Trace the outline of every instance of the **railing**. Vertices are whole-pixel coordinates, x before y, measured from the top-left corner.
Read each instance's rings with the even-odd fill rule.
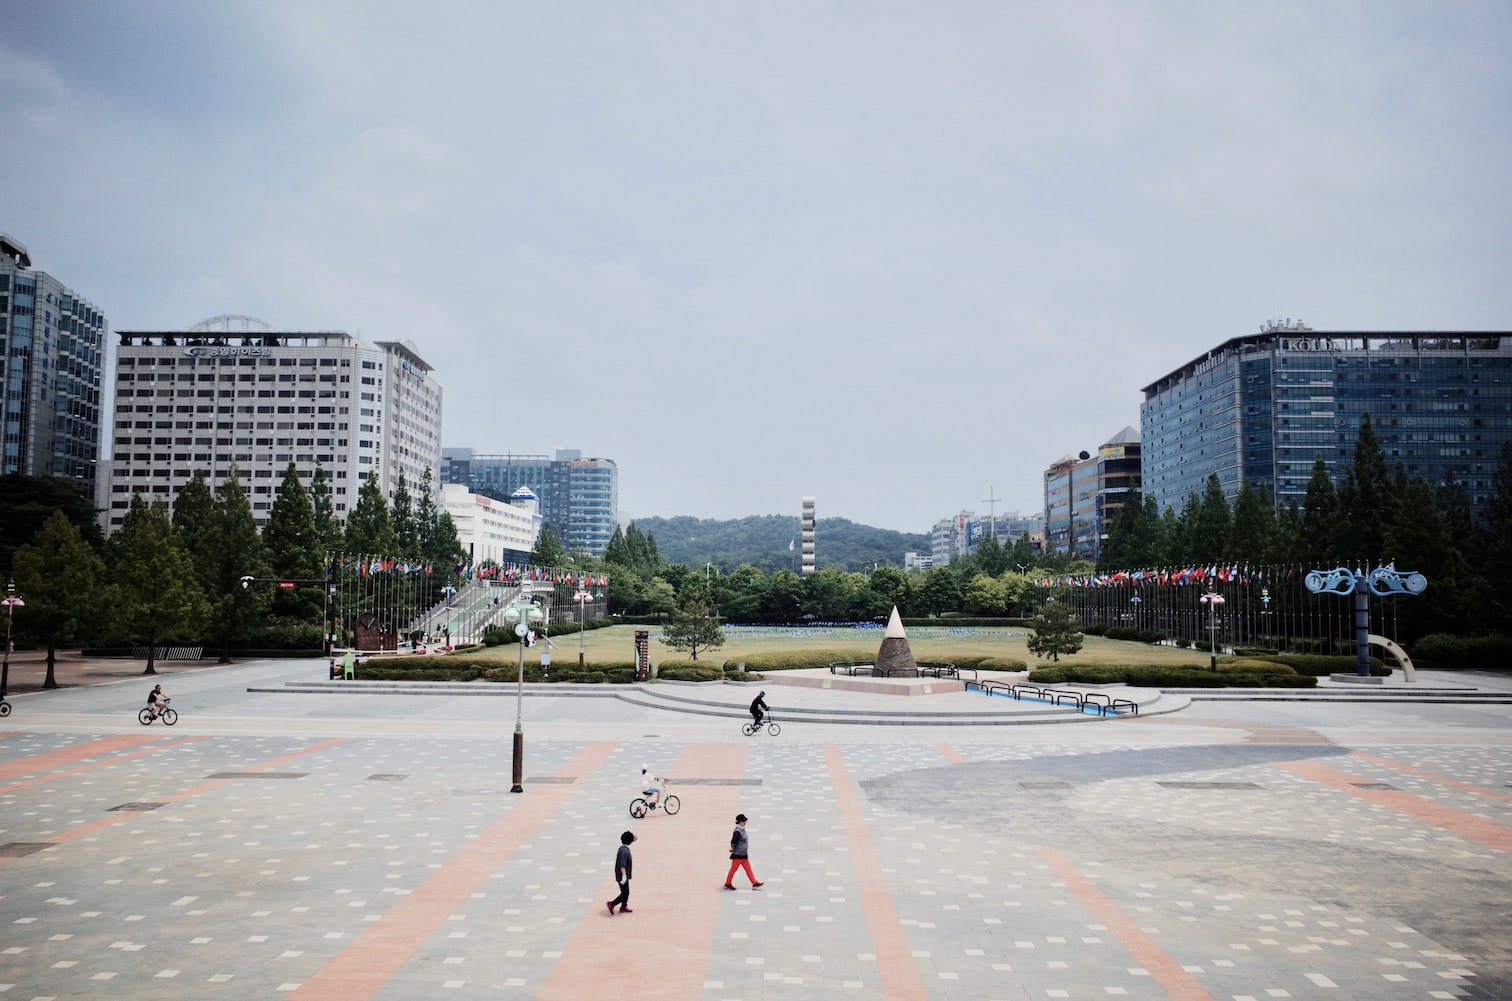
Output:
[[[1134,700],[1115,698],[1104,692],[1085,692],[1051,688],[1024,683],[1015,684],[999,681],[972,679],[965,682],[965,691],[979,691],[988,696],[1001,695],[1018,700],[1026,699],[1043,702],[1056,706],[1073,705],[1081,712],[1088,712],[1099,716],[1120,715],[1139,715],[1139,706]]]

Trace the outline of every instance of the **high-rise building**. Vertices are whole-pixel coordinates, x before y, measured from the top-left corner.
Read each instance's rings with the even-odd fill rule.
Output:
[[[527,487],[537,496],[544,529],[555,533],[569,553],[580,549],[592,557],[601,555],[617,527],[618,468],[612,459],[582,457],[579,449],[557,449],[554,456],[513,454],[482,455],[469,448],[445,448],[441,457],[441,482],[461,484],[477,494],[507,502],[519,487]]]
[[[1141,435],[1130,426],[1123,429],[1099,447],[1096,455],[1083,451],[1076,457],[1068,456],[1051,465],[1044,473],[1046,551],[1070,554],[1074,558],[1096,561],[1101,556],[1101,547],[1119,510],[1139,493],[1141,486]]]
[[[472,564],[480,564],[487,561],[503,564],[527,562],[534,548],[542,523],[538,508],[538,500],[528,487],[519,487],[507,503],[471,492],[465,485],[448,483],[441,486],[441,507],[453,518],[459,542]]]
[[[9,236],[0,233],[0,344],[4,344],[4,433],[0,448],[0,472],[65,478],[74,482],[89,503],[99,503],[96,495],[102,421],[101,377],[107,321],[102,312],[48,273],[33,270],[27,249]]]
[[[373,476],[391,501],[402,471],[413,499],[427,470],[439,467],[442,391],[413,345],[406,342],[365,343],[344,332],[278,332],[249,317],[223,316],[178,332],[120,332],[111,451],[102,476],[101,495],[106,534],[120,524],[134,494],[172,504],[195,470],[203,471],[213,491],[234,465],[260,527],[265,524],[290,461],[307,487],[317,467],[324,471],[337,517],[344,519],[355,504],[363,481]]]
[[[939,520],[933,525],[930,532],[931,550],[928,559],[931,566],[947,566],[955,557],[973,555],[990,533],[995,534],[1000,545],[1006,548],[1015,544],[1019,538],[1028,535],[1032,541],[1042,538],[1044,530],[1044,516],[1039,512],[1024,517],[1011,511],[1000,515],[982,516],[970,511],[963,510],[953,517]]]
[[[1483,520],[1503,445],[1512,439],[1512,332],[1334,332],[1309,329],[1301,320],[1263,325],[1259,333],[1231,339],[1145,387],[1141,415],[1143,438],[1143,487],[1161,506],[1181,510],[1191,492],[1201,495],[1213,473],[1232,503],[1242,483],[1265,488],[1278,506],[1295,499],[1301,505],[1316,459],[1321,458],[1337,483],[1349,471],[1361,420],[1367,412],[1388,464],[1437,486],[1450,472],[1468,491],[1474,516]]]

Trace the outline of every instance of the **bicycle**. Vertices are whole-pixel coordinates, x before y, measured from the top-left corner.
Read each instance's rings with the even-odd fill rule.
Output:
[[[743,734],[749,737],[754,735],[765,727],[772,736],[780,735],[781,726],[768,713],[759,724],[753,721],[743,724],[741,729]]]
[[[137,717],[140,723],[145,726],[151,724],[155,718],[161,719],[166,726],[172,726],[177,722],[178,716],[177,712],[165,704],[172,699],[164,699],[165,705],[154,717],[151,706],[140,709]]]
[[[0,699],[0,717],[6,717],[10,715],[12,710],[11,704],[7,701]]]
[[[644,818],[648,813],[658,808],[658,804],[649,801],[643,797],[638,797],[631,801],[629,808],[630,815],[636,819]],[[677,796],[666,793],[667,780],[663,779],[663,794],[660,805],[667,815],[675,815],[680,809],[680,801]]]

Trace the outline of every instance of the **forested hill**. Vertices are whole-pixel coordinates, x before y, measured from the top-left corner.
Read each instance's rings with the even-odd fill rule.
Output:
[[[724,521],[687,517],[633,519],[640,532],[653,536],[660,554],[668,562],[697,567],[712,562],[725,573],[747,563],[767,573],[783,569],[798,570],[801,549],[800,519],[795,516],[766,515]],[[860,571],[878,563],[902,567],[904,551],[929,552],[929,535],[905,533],[857,524],[842,518],[819,518],[816,525],[816,562],[819,567],[834,566],[849,571]]]

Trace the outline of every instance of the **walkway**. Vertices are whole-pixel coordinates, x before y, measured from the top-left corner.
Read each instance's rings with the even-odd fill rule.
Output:
[[[735,719],[662,710],[617,699],[534,696],[524,701],[525,794],[508,793],[515,700],[458,696],[287,694],[283,682],[318,678],[318,662],[188,670],[162,678],[183,718],[173,729],[134,723],[141,678],[14,698],[17,711],[0,725],[0,990],[4,997],[305,998],[931,998],[1425,999],[1512,996],[1512,953],[1503,930],[1512,881],[1512,731],[1504,705],[1193,704],[1180,713],[1069,726],[856,726],[822,720],[788,725],[780,737],[740,738]],[[672,776],[684,810],[632,822],[625,810],[642,763]],[[722,890],[734,813],[747,813],[759,889]],[[623,829],[637,832],[631,915],[608,916],[613,851]],[[767,689],[775,708],[813,708],[834,692]]]

